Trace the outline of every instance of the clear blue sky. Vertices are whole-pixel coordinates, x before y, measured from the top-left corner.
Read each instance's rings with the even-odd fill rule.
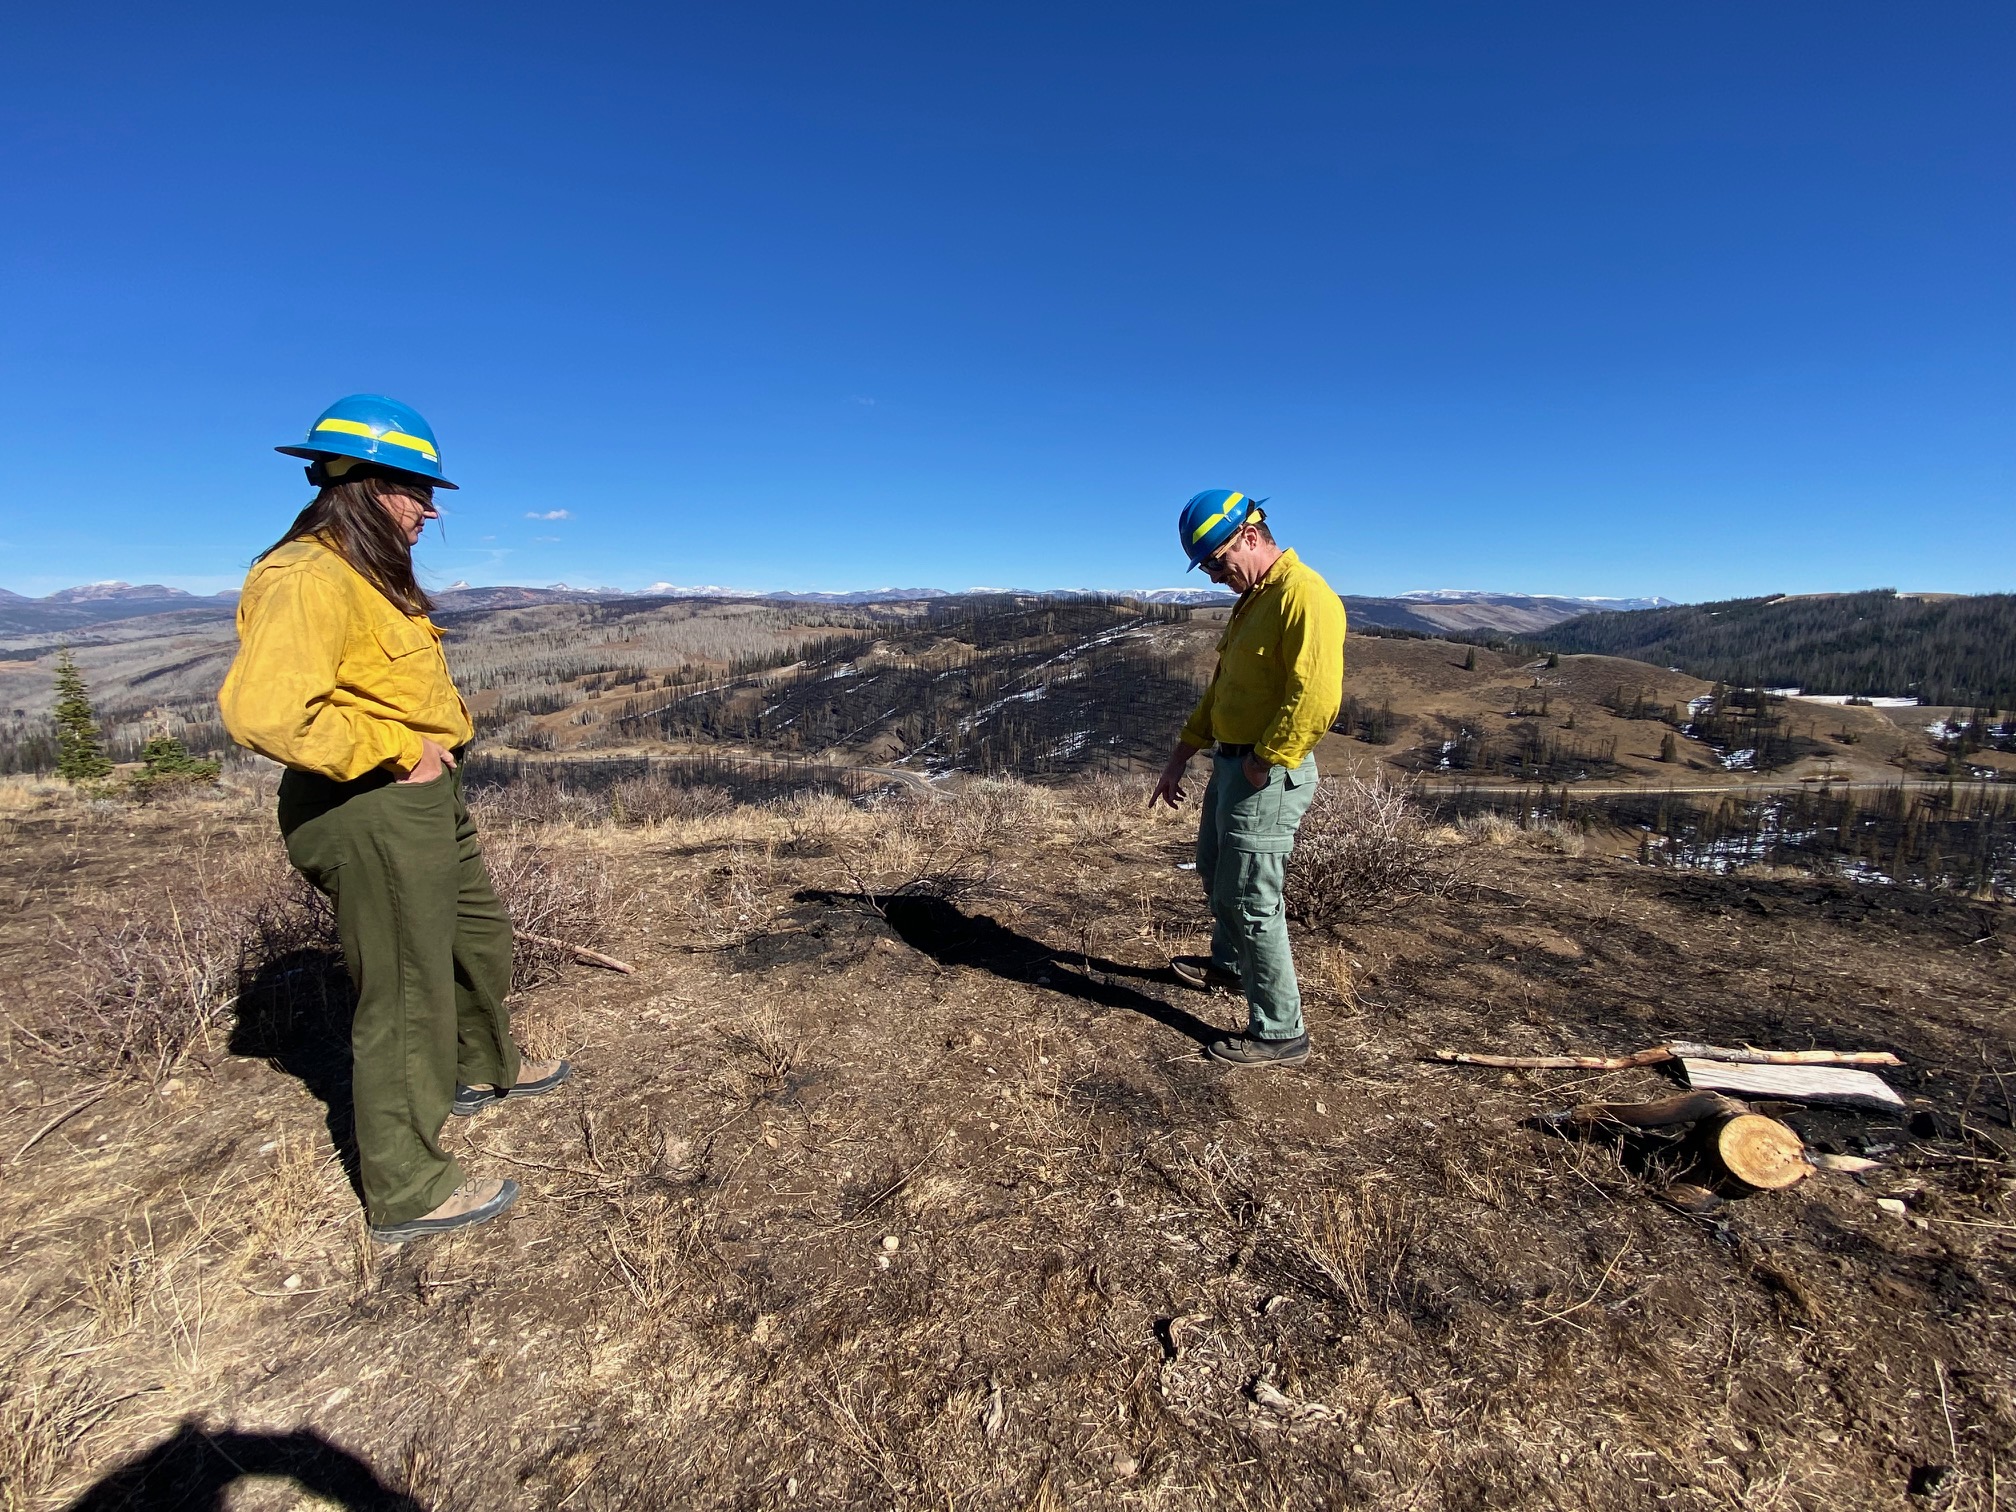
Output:
[[[1450,586],[1688,598],[1870,586],[2016,590],[2015,6],[1985,3],[888,4],[870,3],[612,6],[42,6],[11,14],[0,69],[0,586],[31,593],[108,578],[229,586],[307,497],[296,463],[272,453],[340,393],[387,391],[427,414],[462,492],[420,556],[433,581],[833,588],[885,585],[1156,586],[1182,581],[1173,515],[1192,490],[1221,485],[1273,496],[1280,532],[1347,592]]]

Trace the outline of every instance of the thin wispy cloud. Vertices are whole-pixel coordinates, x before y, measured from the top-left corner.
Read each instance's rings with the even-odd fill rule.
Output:
[[[550,521],[571,519],[571,512],[565,509],[558,509],[544,512],[527,512],[525,518],[531,520]]]

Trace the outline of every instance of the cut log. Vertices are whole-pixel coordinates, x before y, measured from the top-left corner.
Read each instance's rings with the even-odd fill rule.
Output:
[[[1749,1112],[1745,1103],[1712,1091],[1693,1091],[1651,1101],[1632,1103],[1592,1103],[1580,1105],[1561,1113],[1547,1115],[1550,1122],[1583,1125],[1616,1124],[1643,1129],[1659,1128],[1692,1123],[1709,1118],[1730,1118]]]
[[[1627,1070],[1685,1058],[1741,1064],[1802,1066],[1813,1065],[1901,1065],[1899,1058],[1887,1051],[1782,1051],[1719,1047],[1684,1041],[1676,1041],[1620,1056],[1514,1056],[1441,1050],[1430,1051],[1430,1058],[1446,1063],[1468,1064],[1511,1069]]]
[[[1851,1065],[1901,1066],[1902,1062],[1892,1052],[1811,1050],[1795,1051],[1761,1050],[1749,1047],[1733,1048],[1719,1047],[1683,1041],[1672,1041],[1665,1048],[1676,1058],[1690,1058],[1741,1064],[1800,1066]]]
[[[1904,1109],[1903,1099],[1878,1075],[1865,1071],[1837,1067],[1734,1064],[1689,1057],[1682,1059],[1682,1067],[1691,1086],[1752,1098],[1768,1098],[1796,1102],[1815,1102],[1867,1108],[1888,1112]]]
[[[1744,1113],[1730,1119],[1714,1131],[1712,1148],[1717,1161],[1732,1176],[1753,1189],[1770,1191],[1791,1187],[1810,1173],[1799,1135],[1786,1125],[1759,1114]]]

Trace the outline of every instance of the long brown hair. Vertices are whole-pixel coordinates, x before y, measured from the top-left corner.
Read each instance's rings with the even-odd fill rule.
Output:
[[[426,494],[426,484],[375,474],[326,483],[280,539],[254,560],[261,560],[289,542],[314,536],[338,554],[406,615],[429,614],[435,606],[415,577],[410,548],[402,531],[380,500],[391,493]]]

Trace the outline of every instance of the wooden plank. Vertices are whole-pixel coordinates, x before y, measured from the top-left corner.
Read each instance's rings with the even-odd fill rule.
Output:
[[[1681,1063],[1691,1086],[1751,1098],[1831,1103],[1888,1111],[1901,1110],[1906,1106],[1900,1095],[1875,1073],[1842,1067],[1764,1065],[1682,1058]]]

